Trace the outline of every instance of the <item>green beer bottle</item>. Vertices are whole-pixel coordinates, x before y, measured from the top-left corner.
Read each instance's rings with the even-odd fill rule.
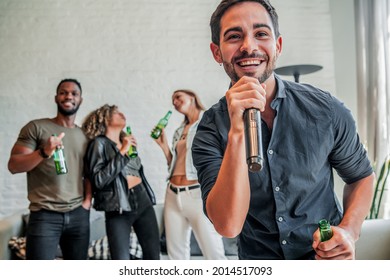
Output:
[[[138,154],[136,146],[130,145],[129,149],[128,154],[130,158],[134,158],[138,156]],[[127,135],[131,135],[132,134],[130,126],[127,126]]]
[[[151,133],[151,137],[155,139],[157,139],[160,137],[162,130],[162,129],[166,127],[168,123],[168,121],[173,111],[169,110],[166,115],[162,118],[154,128]]]
[[[329,222],[325,219],[321,219],[318,224],[320,233],[321,242],[329,240],[333,235],[333,233]]]
[[[54,153],[53,155],[56,171],[57,175],[65,174],[69,172],[68,171],[67,167],[63,148],[57,148]],[[53,134],[53,136],[58,136],[55,134]]]

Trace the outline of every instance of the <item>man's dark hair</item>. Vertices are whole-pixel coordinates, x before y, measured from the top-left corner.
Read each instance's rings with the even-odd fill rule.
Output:
[[[72,82],[76,84],[79,88],[80,90],[80,94],[82,94],[82,90],[81,85],[76,79],[69,78],[61,80],[57,87],[56,92],[58,95],[58,91],[61,85],[62,84],[66,82]]]
[[[211,32],[211,36],[212,42],[219,46],[220,42],[220,33],[221,29],[220,22],[222,17],[227,10],[234,5],[238,3],[245,2],[255,2],[261,4],[267,11],[271,18],[276,38],[280,37],[279,29],[278,16],[274,8],[268,0],[222,0],[212,15],[210,22]]]

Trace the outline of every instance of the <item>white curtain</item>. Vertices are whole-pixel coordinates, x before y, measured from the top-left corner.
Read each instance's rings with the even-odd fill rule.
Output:
[[[357,40],[357,64],[358,86],[358,128],[361,139],[367,148],[370,159],[375,164],[377,174],[387,155],[390,155],[390,46],[389,42],[390,34],[390,0],[355,0],[355,13]],[[390,218],[390,192],[387,190],[381,209],[381,217]]]

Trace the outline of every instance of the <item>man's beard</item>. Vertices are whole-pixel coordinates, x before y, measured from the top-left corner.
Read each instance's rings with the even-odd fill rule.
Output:
[[[78,110],[80,105],[77,106],[72,109],[67,110],[62,107],[58,104],[57,103],[57,108],[60,113],[65,116],[71,116],[77,113]]]
[[[275,68],[276,62],[276,56],[270,61],[268,56],[266,55],[261,56],[257,55],[249,55],[245,54],[239,58],[235,58],[234,57],[233,62],[229,62],[223,61],[224,68],[226,72],[231,79],[234,85],[240,78],[234,68],[235,62],[234,64],[234,60],[236,60],[244,58],[258,58],[262,57],[266,59],[264,61],[263,63],[267,62],[267,65],[265,70],[258,79],[260,83],[264,83],[272,74]],[[244,76],[248,76],[253,77],[254,75],[255,74],[247,73],[249,74],[244,74]]]

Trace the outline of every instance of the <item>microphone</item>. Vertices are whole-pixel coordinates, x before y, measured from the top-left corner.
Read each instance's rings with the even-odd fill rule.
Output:
[[[261,121],[260,110],[252,108],[244,110],[244,124],[245,128],[246,148],[246,154],[248,167],[249,171],[254,172],[259,172],[263,167],[263,151],[262,140]]]

